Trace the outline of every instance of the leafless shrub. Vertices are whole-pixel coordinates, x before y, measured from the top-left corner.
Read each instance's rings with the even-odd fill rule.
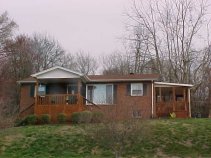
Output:
[[[15,125],[15,121],[17,117],[17,115],[10,116],[4,117],[1,115],[0,116],[0,130],[3,129],[7,128],[12,127]]]
[[[91,137],[95,142],[101,146],[104,146],[113,151],[114,154],[116,158],[117,158],[121,157],[126,149],[127,148],[133,145],[137,140],[140,142],[144,139],[142,138],[148,137],[150,134],[149,125],[148,125],[146,120],[140,119],[129,119],[131,120],[123,121],[117,121],[105,122],[98,125],[91,129],[92,131],[89,132]]]

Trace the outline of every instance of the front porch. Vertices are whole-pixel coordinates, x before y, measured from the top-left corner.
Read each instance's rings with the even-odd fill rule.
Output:
[[[48,114],[51,116],[51,120],[53,121],[57,120],[57,117],[59,113],[63,113],[67,115],[67,117],[70,117],[73,112],[83,111],[86,108],[84,104],[83,91],[84,93],[83,79],[82,75],[72,71],[70,71],[64,68],[53,68],[55,69],[45,71],[32,75],[36,80],[35,87],[35,99],[34,114],[39,115],[37,116],[44,114]]]
[[[69,116],[74,112],[82,111],[85,110],[85,106],[83,100],[82,91],[81,93],[82,86],[81,81],[80,79],[62,80],[49,79],[47,80],[37,80],[36,88],[35,105],[34,112],[36,115],[49,114],[51,117],[52,121],[56,120],[59,113],[63,113],[67,115],[67,117],[71,117]]]
[[[85,107],[83,103],[83,97],[79,94],[73,94],[75,95],[69,94],[55,94],[53,95],[37,96],[36,98],[36,102],[34,110],[34,113],[39,116],[40,115],[44,114],[48,114],[50,115],[52,120],[54,121],[56,120],[59,113],[63,113],[67,115],[67,117],[70,117],[73,112],[76,112],[85,110]]]
[[[184,118],[191,117],[190,106],[190,89],[192,85],[184,84],[176,84],[160,83],[158,81],[156,85],[155,83],[155,96],[156,116],[159,117],[169,117],[170,115],[170,113],[175,113],[177,118]]]

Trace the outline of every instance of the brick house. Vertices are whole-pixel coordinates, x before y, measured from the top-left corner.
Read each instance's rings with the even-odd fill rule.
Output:
[[[64,113],[69,116],[74,112],[86,110],[99,111],[103,112],[105,116],[109,118],[124,119],[135,117],[136,118],[145,118],[168,117],[170,113],[175,112],[177,117],[191,117],[190,94],[190,90],[193,85],[185,84],[158,82],[159,76],[158,74],[141,74],[119,75],[84,75],[74,71],[61,67],[57,66],[32,75],[28,78],[18,81],[20,85],[20,114],[22,117],[30,114],[42,115],[40,114],[50,114],[53,120],[56,120],[58,113]]]

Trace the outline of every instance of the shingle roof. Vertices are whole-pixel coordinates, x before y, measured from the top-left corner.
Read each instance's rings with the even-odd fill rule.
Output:
[[[158,74],[130,74],[128,75],[89,75],[87,76],[90,81],[102,82],[111,81],[131,81],[148,80],[146,81],[151,80],[158,80],[159,76]]]
[[[145,81],[158,80],[159,76],[158,74],[132,74],[128,75],[89,75],[87,76],[88,82],[110,82],[127,81]],[[22,80],[18,81],[18,83],[32,83],[36,82],[35,78],[31,77],[27,77],[29,78],[26,78]]]
[[[23,79],[19,81],[16,82],[20,83],[35,83],[36,82],[35,78],[31,77],[29,77],[24,79]]]

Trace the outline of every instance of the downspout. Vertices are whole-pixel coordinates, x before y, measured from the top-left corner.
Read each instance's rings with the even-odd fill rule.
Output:
[[[36,77],[34,77],[36,81],[35,90],[35,103],[34,110],[34,114],[37,114],[37,110],[38,98],[38,85],[39,87],[38,83],[39,85],[38,80]]]
[[[154,116],[154,83],[152,79],[152,101],[151,99],[152,103],[152,119]]]
[[[191,104],[190,101],[191,103],[190,98],[190,88],[188,88],[188,99],[189,111],[189,116],[191,119]]]

